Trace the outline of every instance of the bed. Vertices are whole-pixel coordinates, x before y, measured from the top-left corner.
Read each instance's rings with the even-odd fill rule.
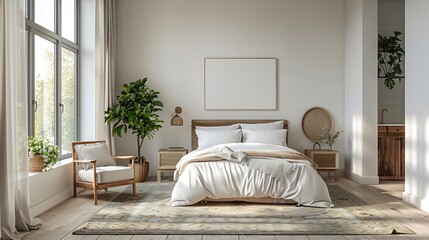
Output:
[[[315,170],[316,165],[309,159],[302,154],[288,147],[288,120],[192,120],[192,151],[183,157],[177,164],[174,178],[177,180],[172,192],[170,206],[187,206],[203,201],[241,201],[267,203],[288,203],[293,202],[299,205],[315,207],[333,207],[326,184]]]

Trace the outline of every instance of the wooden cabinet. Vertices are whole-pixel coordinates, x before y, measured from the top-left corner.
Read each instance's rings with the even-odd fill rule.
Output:
[[[404,180],[405,172],[405,127],[401,126],[378,126],[378,173],[380,180]]]
[[[188,150],[186,149],[160,149],[158,152],[158,161],[157,180],[158,182],[162,182],[161,181],[162,172],[171,172],[175,171],[176,167],[176,165],[181,158],[185,155],[187,154]]]
[[[330,177],[329,173],[334,171],[334,175],[335,181],[338,181],[339,159],[339,153],[338,151],[308,149],[305,149],[305,155],[312,159],[318,166],[316,171],[328,171],[328,178]]]

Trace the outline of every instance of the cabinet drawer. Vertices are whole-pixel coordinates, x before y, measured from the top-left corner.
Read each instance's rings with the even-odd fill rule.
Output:
[[[176,165],[183,155],[184,154],[178,153],[165,153],[167,154],[160,153],[159,160],[159,167],[166,167],[168,166],[175,167]]]
[[[388,128],[389,127],[383,126],[379,126],[378,129],[378,133],[386,133]]]
[[[405,127],[401,126],[389,126],[388,128],[388,132],[391,133],[405,133]]]
[[[319,153],[313,152],[312,154],[312,158],[315,163],[318,164],[318,168],[337,168],[337,154],[333,153],[334,154]]]
[[[178,162],[183,156],[187,154],[187,150],[186,149],[182,150],[176,150],[160,149],[158,152],[158,169],[174,169]]]

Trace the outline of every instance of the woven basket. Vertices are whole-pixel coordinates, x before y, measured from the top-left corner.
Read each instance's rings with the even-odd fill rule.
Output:
[[[147,179],[149,172],[149,163],[150,162],[146,161],[145,162],[141,164],[135,163],[135,180],[138,182],[145,182]],[[131,166],[131,164],[128,165]],[[142,158],[144,158],[143,156]]]
[[[29,158],[29,172],[42,172],[44,167],[45,167],[44,162],[44,158],[40,155],[36,155],[34,156]]]

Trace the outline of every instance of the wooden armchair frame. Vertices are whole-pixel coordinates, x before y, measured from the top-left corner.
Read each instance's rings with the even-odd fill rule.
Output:
[[[104,189],[106,190],[111,187],[115,187],[125,185],[132,185],[133,189],[133,196],[137,195],[136,194],[135,169],[135,162],[136,156],[112,156],[112,160],[125,160],[130,161],[131,159],[132,164],[133,174],[133,178],[131,179],[121,181],[105,183],[97,183],[96,172],[96,160],[79,160],[76,153],[75,148],[76,145],[81,145],[102,143],[107,141],[76,141],[72,143],[72,148],[73,170],[73,197],[77,196],[76,189],[78,187],[93,190],[94,198],[94,204],[97,205],[98,203],[97,191],[100,189]],[[76,171],[79,164],[92,164],[93,176],[94,182],[79,181],[76,175]]]

